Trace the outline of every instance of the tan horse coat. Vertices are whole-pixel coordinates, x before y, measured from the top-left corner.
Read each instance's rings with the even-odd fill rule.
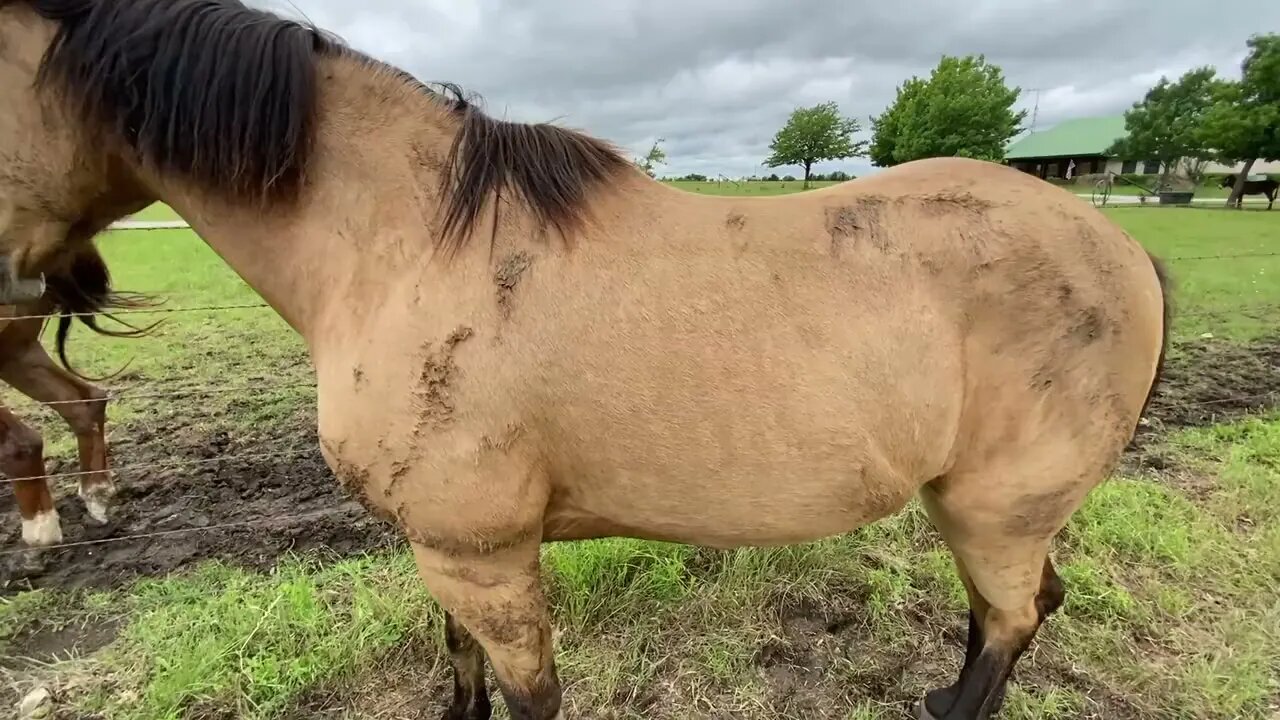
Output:
[[[1050,540],[1111,467],[1130,438],[1155,380],[1164,337],[1164,295],[1152,261],[1138,243],[1072,195],[1007,167],[963,159],[923,160],[803,196],[753,199],[697,197],[662,186],[601,151],[542,155],[534,165],[511,138],[560,149],[568,135],[469,117],[392,70],[349,53],[317,52],[314,142],[297,202],[257,207],[206,179],[143,161],[108,132],[90,142],[75,124],[45,131],[46,159],[72,156],[91,145],[104,157],[52,172],[30,161],[17,168],[28,185],[84,211],[134,202],[137,189],[168,202],[307,340],[316,366],[323,452],[340,480],[371,508],[405,529],[428,587],[449,612],[448,640],[458,678],[449,717],[488,717],[482,667],[487,653],[513,717],[550,720],[562,704],[537,565],[541,541],[625,535],[724,547],[801,542],[848,531],[897,511],[917,493],[954,553],[971,601],[970,649],[959,682],[931,694],[927,714],[984,718],[999,707],[1008,671],[1063,593],[1047,555]],[[2,100],[27,112],[38,104],[24,88],[52,30],[18,2],[0,14]],[[586,217],[565,239],[546,227],[549,187],[569,176],[584,157],[602,164],[607,183],[574,176],[562,187],[590,193],[567,203]],[[495,204],[489,184],[440,185],[458,158],[489,158],[527,180]],[[469,188],[482,209],[468,241],[452,257],[436,252],[444,231],[437,211]],[[9,233],[4,250],[16,259],[43,241]],[[23,199],[12,181],[0,190]]]

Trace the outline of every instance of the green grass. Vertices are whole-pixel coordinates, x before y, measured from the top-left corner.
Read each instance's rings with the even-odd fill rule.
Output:
[[[616,540],[547,546],[544,570],[558,630],[559,663],[570,708],[579,714],[653,699],[672,716],[768,717],[779,695],[757,659],[764,647],[817,660],[826,670],[789,703],[819,697],[822,708],[851,707],[845,718],[901,718],[899,708],[932,684],[950,682],[958,650],[939,633],[943,627],[961,628],[966,601],[948,555],[916,505],[906,512],[843,537],[795,547],[718,552],[671,544]],[[1171,435],[1166,442],[1182,468],[1178,477],[1118,477],[1099,488],[1063,534],[1056,558],[1069,590],[1067,605],[1045,626],[1035,651],[1025,659],[1003,716],[1014,719],[1105,717],[1119,701],[1121,716],[1165,718],[1266,717],[1280,698],[1280,607],[1274,592],[1280,573],[1280,414]],[[391,552],[334,562],[297,557],[266,573],[211,563],[183,575],[142,581],[117,591],[83,593],[33,592],[0,602],[0,653],[27,633],[105,622],[120,624],[119,637],[92,657],[72,660],[42,671],[79,707],[114,718],[279,717],[317,689],[338,694],[373,718],[397,691],[416,696],[448,681],[438,642],[439,612],[419,582],[407,554]],[[137,340],[99,339],[79,329],[73,339],[73,360],[98,374],[133,360],[124,383],[159,389],[311,380],[301,343],[271,311],[259,310],[174,314],[154,337]],[[258,302],[258,298],[188,231],[114,232],[101,241],[118,287],[169,293],[175,306]],[[1169,258],[1280,251],[1280,213],[1124,208],[1106,212],[1148,247]],[[1280,258],[1172,261],[1183,311],[1280,302]],[[313,402],[312,391],[255,392],[184,401],[120,401],[113,410],[113,425],[137,426],[160,414],[200,411],[197,422],[244,431]],[[1275,326],[1268,315],[1180,319],[1179,334],[1204,332],[1246,339]],[[54,453],[71,452],[55,422],[49,421]]]
[[[1232,211],[1194,208],[1131,208],[1109,208],[1103,212],[1158,256],[1165,259],[1175,283],[1176,333],[1183,336],[1211,332],[1220,337],[1248,339],[1275,328],[1274,319],[1280,308],[1280,212]]]
[[[154,221],[161,220],[172,220],[179,219],[178,215],[174,210],[164,203],[156,203],[130,217],[131,219],[138,220]]]

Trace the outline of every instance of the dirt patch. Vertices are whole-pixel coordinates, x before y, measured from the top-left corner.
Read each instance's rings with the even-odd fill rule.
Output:
[[[444,653],[434,646],[415,640],[383,657],[374,668],[343,684],[318,687],[303,694],[292,707],[283,714],[281,720],[344,720],[357,713],[361,718],[390,720],[394,718],[439,717],[446,709],[452,696],[452,673]],[[501,707],[501,696],[494,685],[491,670],[487,678],[491,701]]]
[[[75,656],[87,656],[111,643],[115,638],[121,626],[120,619],[99,619],[63,626],[48,626],[32,628],[19,633],[5,641],[6,653],[0,660],[0,668],[11,670],[24,670],[38,668],[49,663]]]
[[[779,637],[764,646],[755,661],[765,680],[764,701],[769,709],[768,717],[845,718],[850,705],[860,700],[877,704],[892,717],[915,718],[915,708],[926,691],[953,683],[962,664],[968,622],[963,615],[943,611],[924,602],[911,602],[893,611],[905,621],[903,634],[886,645],[883,634],[874,634],[866,600],[855,597],[779,608]],[[1011,683],[1036,696],[1055,688],[1073,690],[1086,698],[1085,718],[1141,718],[1144,713],[1071,664],[1071,656],[1053,645],[1050,623],[1020,660]]]
[[[1152,470],[1173,476],[1187,473],[1178,458],[1159,442],[1162,435],[1171,430],[1210,425],[1236,419],[1280,406],[1280,335],[1270,335],[1247,343],[1211,338],[1198,338],[1178,341],[1171,347],[1162,380],[1145,417],[1121,463],[1121,471]]]
[[[293,423],[283,423],[266,437],[237,439],[225,431],[192,431],[184,418],[172,419],[172,427],[118,428],[111,446],[119,496],[110,523],[96,527],[75,495],[74,479],[59,479],[56,492],[65,543],[104,542],[71,547],[0,555],[0,596],[35,588],[112,587],[140,576],[162,575],[212,557],[253,569],[271,566],[283,552],[321,550],[344,556],[400,542],[400,535],[391,527],[370,517],[337,483],[320,454],[314,417],[303,412]],[[0,497],[0,553],[21,549],[20,525],[10,492]],[[50,462],[50,473],[75,471],[69,462]],[[231,526],[190,532],[170,532],[226,525]]]
[[[501,316],[505,319],[509,318],[512,312],[512,307],[515,290],[523,275],[532,263],[532,258],[527,252],[519,251],[507,255],[500,263],[494,274],[494,281],[497,291],[497,299]]]
[[[425,427],[442,428],[452,420],[454,408],[449,385],[458,368],[454,360],[454,352],[458,345],[472,337],[475,333],[471,327],[459,326],[436,348],[429,343],[424,345],[424,356],[421,374],[413,392],[417,402],[419,415],[414,434],[420,434]]]
[[[1163,381],[1152,403],[1149,416],[1166,427],[1185,427],[1211,424],[1275,406],[1280,398],[1280,335],[1273,335],[1248,343],[1210,338],[1203,338],[1177,343],[1168,356]]]

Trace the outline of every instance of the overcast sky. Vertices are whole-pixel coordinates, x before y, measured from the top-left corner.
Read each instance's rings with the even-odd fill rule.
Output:
[[[424,81],[453,81],[482,96],[489,114],[515,120],[555,122],[607,138],[637,156],[662,137],[669,161],[660,174],[761,175],[770,140],[795,107],[833,100],[865,126],[893,99],[896,87],[909,75],[926,75],[942,54],[982,53],[1003,68],[1010,83],[1024,89],[1021,106],[1031,109],[1039,88],[1038,129],[1071,117],[1121,113],[1163,74],[1172,77],[1203,63],[1236,78],[1249,34],[1280,30],[1280,0],[1165,0],[1159,4],[1124,0],[879,0],[457,0],[250,0],[252,4],[298,18],[300,13],[362,51],[406,69]],[[865,158],[821,164],[816,171],[873,172]]]

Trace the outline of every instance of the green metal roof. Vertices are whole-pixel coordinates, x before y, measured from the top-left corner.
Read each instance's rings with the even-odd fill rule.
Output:
[[[1007,147],[1006,156],[1007,160],[1053,157],[1106,155],[1106,150],[1113,142],[1127,134],[1123,116],[1082,118],[1064,121],[1046,130],[1035,132],[1014,141]]]

